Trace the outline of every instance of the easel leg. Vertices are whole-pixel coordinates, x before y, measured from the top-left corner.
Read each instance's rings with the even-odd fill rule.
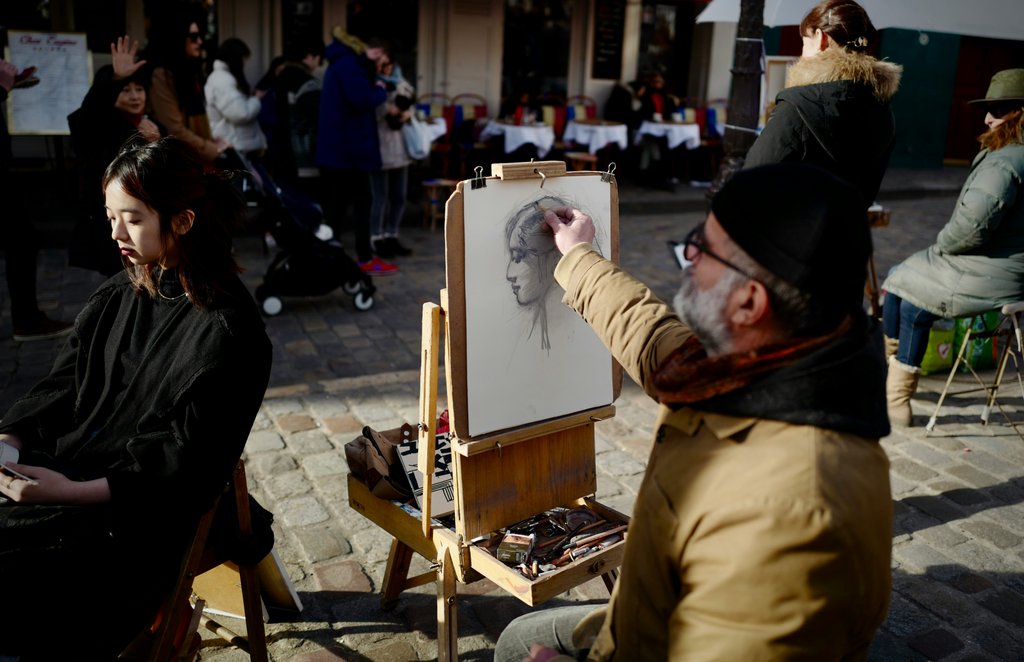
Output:
[[[437,618],[438,640],[438,662],[454,662],[458,660],[457,645],[457,616],[456,593],[456,579],[454,565],[448,548],[444,548],[438,574]]]
[[[386,609],[393,607],[400,594],[404,590],[413,553],[413,549],[397,539],[393,539],[383,580],[381,592],[381,608]]]
[[[619,574],[617,569],[614,569],[602,574],[601,577],[610,595],[612,591],[617,580]]]

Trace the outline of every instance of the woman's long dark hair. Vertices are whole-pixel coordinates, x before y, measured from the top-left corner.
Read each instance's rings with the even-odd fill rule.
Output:
[[[175,245],[178,253],[177,273],[182,286],[193,304],[200,308],[209,308],[218,292],[227,290],[229,282],[240,269],[231,253],[231,233],[240,221],[245,204],[226,173],[205,174],[201,160],[192,148],[177,138],[167,137],[149,144],[128,143],[106,169],[102,182],[104,192],[111,185],[120,185],[126,194],[142,202],[158,214],[163,246]],[[158,284],[153,273],[156,263],[145,265],[128,265],[129,276],[136,290],[156,296]],[[194,220],[186,233],[176,234],[173,227],[174,218],[187,209],[194,213]]]
[[[217,49],[216,59],[223,61],[228,67],[229,71],[235,78],[239,91],[246,95],[250,93],[251,89],[244,72],[244,60],[251,55],[250,48],[239,38],[228,38]]]
[[[188,115],[188,100],[202,99],[203,60],[199,58],[187,58],[185,51],[185,44],[191,25],[195,22],[201,34],[205,34],[208,16],[202,4],[193,0],[163,0],[150,4],[154,7],[150,11],[150,26],[147,33],[148,41],[141,58],[147,60],[147,67],[151,69],[164,68],[172,74],[179,103]]]

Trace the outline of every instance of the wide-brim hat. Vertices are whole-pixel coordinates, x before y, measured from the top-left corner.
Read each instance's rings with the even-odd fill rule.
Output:
[[[974,104],[994,104],[1008,102],[1024,102],[1024,68],[1016,68],[997,72],[991,79],[985,98],[972,100],[967,103]]]

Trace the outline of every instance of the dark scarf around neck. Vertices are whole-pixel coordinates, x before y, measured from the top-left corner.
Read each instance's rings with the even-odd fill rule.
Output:
[[[823,336],[795,339],[763,347],[749,352],[708,357],[695,336],[674,352],[658,370],[654,380],[660,402],[670,407],[689,406],[699,410],[735,416],[762,418],[820,427],[875,438],[890,434],[884,391],[885,369],[878,323],[862,314],[845,320],[835,331]]]

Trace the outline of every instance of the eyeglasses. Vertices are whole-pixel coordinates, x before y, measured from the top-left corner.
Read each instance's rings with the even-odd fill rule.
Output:
[[[202,33],[198,32],[189,32],[187,35],[188,40],[194,43],[197,43],[204,40]]]
[[[675,257],[681,269],[685,268],[693,262],[699,254],[712,258],[728,267],[752,280],[760,282],[761,280],[742,268],[709,250],[704,238],[704,222],[697,226],[686,236],[682,242],[669,242]]]

